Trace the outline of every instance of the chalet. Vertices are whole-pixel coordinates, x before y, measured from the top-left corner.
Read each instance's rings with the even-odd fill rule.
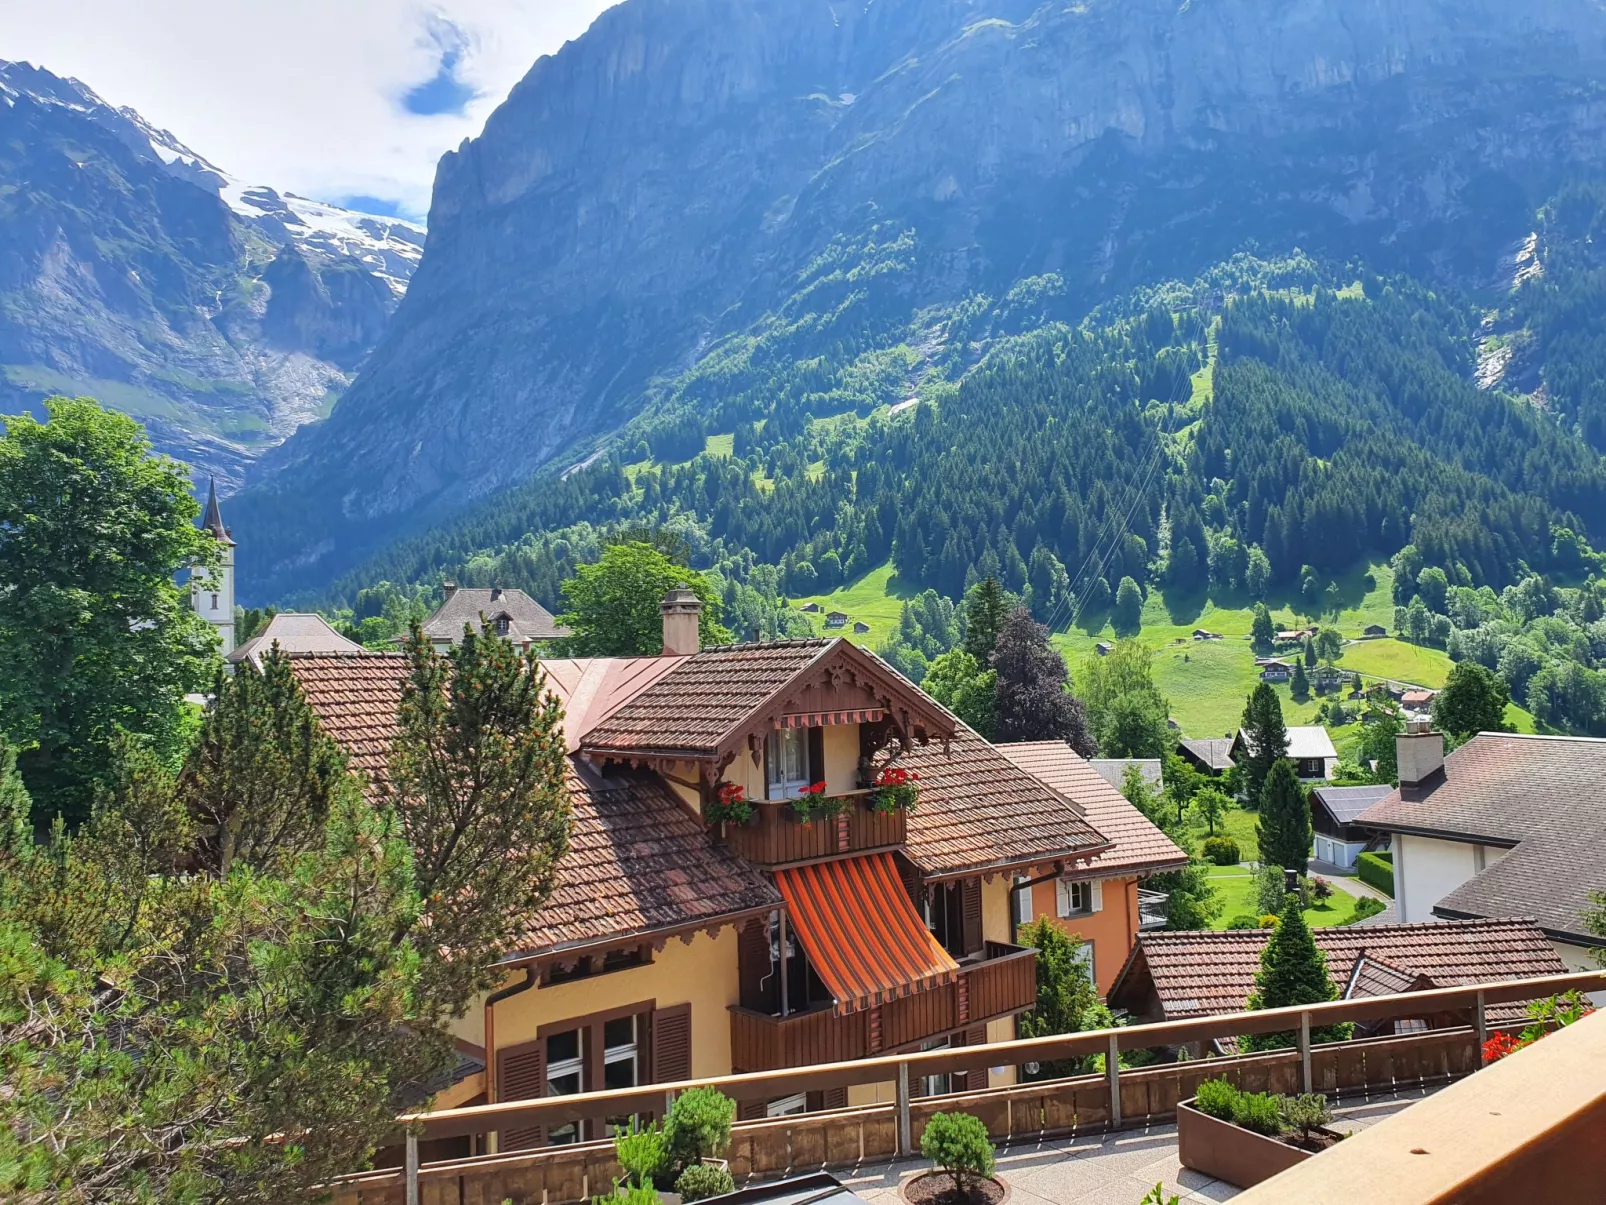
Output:
[[[1314,636],[1316,630],[1312,628],[1303,628],[1275,632],[1274,641],[1279,644],[1291,644],[1302,643],[1307,639]]]
[[[1113,643],[1106,641],[1100,641],[1095,646],[1096,653],[1100,656],[1107,656],[1113,651],[1114,647]]]
[[[1400,699],[1401,706],[1410,711],[1423,711],[1429,709],[1437,696],[1437,692],[1429,689],[1414,688],[1403,692]]]
[[[329,653],[362,652],[364,647],[339,634],[322,616],[315,613],[280,612],[273,616],[262,630],[228,654],[227,661],[234,666],[248,660],[260,671],[263,656],[276,646],[284,653]]]
[[[1342,683],[1343,675],[1339,670],[1330,665],[1319,665],[1310,671],[1309,680],[1313,689],[1322,692],[1334,691],[1339,689]]]
[[[866,634],[871,630],[870,625],[862,621],[855,621],[853,625],[853,630],[855,634]]]
[[[1291,726],[1286,729],[1289,743],[1286,756],[1294,763],[1298,777],[1310,781],[1332,778],[1339,757],[1324,726],[1310,726]],[[1231,754],[1235,761],[1241,761],[1250,749],[1247,733],[1239,729],[1231,747]]]
[[[829,629],[838,629],[847,625],[850,617],[846,614],[840,611],[832,611],[827,614],[826,618],[825,627]]]
[[[1386,637],[1387,633],[1386,629],[1382,626],[1377,624],[1372,624],[1366,626],[1363,630],[1363,637],[1370,639]]]
[[[1378,832],[1357,824],[1360,814],[1392,792],[1387,785],[1362,785],[1358,786],[1320,786],[1310,790],[1309,803],[1313,823],[1315,859],[1337,866],[1351,869],[1359,855],[1369,846],[1380,843]]]
[[[465,627],[471,625],[490,630],[524,648],[545,646],[547,642],[569,635],[569,630],[558,624],[551,613],[521,590],[498,587],[482,588],[465,588],[446,581],[443,604],[422,624],[424,634],[437,650],[444,651],[460,641]]]
[[[1221,634],[1200,628],[1196,629],[1192,632],[1192,639],[1196,641],[1206,641],[1224,639]]]
[[[1234,764],[1231,754],[1233,741],[1229,736],[1224,738],[1186,739],[1180,741],[1177,750],[1180,757],[1202,773],[1217,776],[1233,768]]]
[[[1534,922],[1519,918],[1442,923],[1314,928],[1312,934],[1342,999],[1566,973],[1566,968]],[[1124,1009],[1145,1024],[1245,1009],[1271,929],[1142,933],[1108,993],[1111,1007]],[[1414,1027],[1465,1026],[1465,1012],[1447,1016],[1423,1015]],[[1521,1004],[1491,1007],[1491,1022],[1518,1020],[1525,1013]]]
[[[1291,663],[1276,659],[1266,659],[1259,662],[1261,680],[1268,683],[1286,681],[1292,676],[1293,668]]]
[[[800,610],[805,613],[818,613],[822,611],[821,605],[816,602],[809,602],[801,605]]]
[[[1445,757],[1443,735],[1419,718],[1395,739],[1400,786],[1359,816],[1360,824],[1391,834],[1397,905],[1401,921],[1465,918],[1533,917],[1570,969],[1591,969],[1600,937],[1589,932],[1584,920],[1593,893],[1606,891],[1606,827],[1603,823],[1599,784],[1606,779],[1606,739],[1481,733]]]
[[[456,1034],[472,1069],[434,1099],[437,1107],[786,1068],[819,1061],[1006,1040],[1036,997],[1034,953],[1015,944],[1015,885],[1111,877],[1086,873],[1091,860],[1115,848],[1090,822],[1095,807],[1075,804],[1003,755],[871,653],[839,638],[699,649],[696,596],[682,589],[665,598],[663,656],[544,660],[548,684],[564,705],[572,834],[552,898],[531,916],[521,946],[504,957],[505,982],[464,1017]],[[382,784],[407,660],[397,653],[295,655],[290,662],[315,712],[370,780]],[[752,1117],[889,1098],[894,1086],[883,1084],[744,1105]],[[889,765],[918,773],[918,808],[877,811],[870,782]],[[500,1150],[601,1137],[598,1124],[502,1133]],[[739,790],[753,811],[745,822],[716,822],[720,797]],[[796,801],[823,783],[828,811],[809,815]],[[969,1072],[972,1085],[1013,1082],[1009,1069]],[[959,1076],[921,1088],[962,1087]]]
[[[1003,744],[996,747],[1001,754],[1067,799],[1114,847],[1072,870],[1016,887],[1016,916],[1019,923],[1050,915],[1066,931],[1085,940],[1080,950],[1101,993],[1110,989],[1140,930],[1164,924],[1164,898],[1138,888],[1142,878],[1187,865],[1187,854],[1128,802],[1094,763],[1082,758],[1064,741]]]

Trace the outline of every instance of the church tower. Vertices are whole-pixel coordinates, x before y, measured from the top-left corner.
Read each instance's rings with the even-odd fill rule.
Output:
[[[207,575],[200,571],[192,571],[192,605],[197,613],[217,630],[222,639],[222,653],[226,658],[235,648],[234,602],[235,598],[234,563],[235,543],[223,523],[214,478],[210,482],[208,499],[201,525],[218,540],[222,547],[221,565],[215,574]]]

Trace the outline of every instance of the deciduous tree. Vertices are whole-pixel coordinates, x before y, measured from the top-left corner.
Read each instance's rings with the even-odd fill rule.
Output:
[[[1471,661],[1461,661],[1452,668],[1444,687],[1433,702],[1433,719],[1441,730],[1458,742],[1465,740],[1476,733],[1510,731],[1504,717],[1510,696],[1505,682],[1483,666]]]
[[[993,656],[993,667],[997,673],[996,732],[998,741],[1065,740],[1082,756],[1091,756],[1095,748],[1083,704],[1069,693],[1069,674],[1062,656],[1050,645],[1046,628],[1036,622],[1024,607],[1017,607],[1008,617],[999,634]]]
[[[559,618],[573,633],[563,641],[564,651],[570,656],[591,657],[651,656],[660,653],[663,647],[662,615],[659,608],[667,592],[682,585],[692,590],[703,604],[699,620],[699,639],[703,646],[731,642],[732,634],[720,624],[721,608],[717,596],[703,574],[676,563],[650,544],[637,541],[607,545],[596,563],[576,566],[574,576],[562,583],[561,589],[568,608]]]
[[[972,655],[963,649],[957,649],[937,657],[931,664],[921,684],[923,689],[981,735],[990,740],[994,735],[997,674],[992,670],[982,670]]]

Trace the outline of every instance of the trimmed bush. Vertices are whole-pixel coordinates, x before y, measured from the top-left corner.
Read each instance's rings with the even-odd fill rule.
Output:
[[[1229,837],[1209,837],[1202,843],[1201,850],[1203,857],[1215,865],[1223,866],[1236,865],[1241,859],[1241,851],[1236,841]]]
[[[935,1113],[929,1120],[922,1135],[921,1146],[922,1154],[939,1170],[953,1176],[956,1188],[961,1195],[968,1196],[971,1190],[970,1182],[974,1179],[992,1176],[995,1168],[995,1151],[984,1125],[978,1118],[966,1113]]]
[[[1200,1112],[1224,1121],[1233,1121],[1238,1098],[1241,1094],[1238,1089],[1225,1080],[1218,1079],[1203,1081],[1198,1087],[1194,1104]]]
[[[716,1165],[699,1163],[688,1166],[675,1181],[674,1191],[680,1195],[686,1204],[736,1191],[734,1180],[729,1170]]]
[[[1387,893],[1392,897],[1395,891],[1392,852],[1364,852],[1359,855],[1356,865],[1357,874],[1361,881]]]
[[[1225,927],[1229,930],[1239,930],[1254,929],[1262,927],[1262,920],[1250,914],[1240,914],[1233,917]]]
[[[716,1089],[707,1087],[699,1087],[686,1090],[676,1097],[668,1112],[663,1131],[669,1157],[676,1166],[686,1168],[704,1159],[721,1156],[729,1144],[736,1106],[734,1102]]]
[[[1271,1137],[1279,1137],[1283,1130],[1282,1115],[1279,1096],[1267,1093],[1240,1093],[1233,1117],[1234,1123],[1245,1129]]]
[[[1351,917],[1342,923],[1351,924],[1385,911],[1387,906],[1381,901],[1369,896],[1356,897]]]

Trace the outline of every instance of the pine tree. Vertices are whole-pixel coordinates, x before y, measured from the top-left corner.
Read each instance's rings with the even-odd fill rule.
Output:
[[[0,855],[25,855],[32,845],[32,826],[30,822],[31,802],[16,766],[16,749],[0,738]]]
[[[1303,700],[1309,697],[1310,690],[1309,681],[1303,662],[1296,661],[1293,670],[1290,686],[1291,696],[1297,700]]]
[[[1306,869],[1312,838],[1312,825],[1306,795],[1290,761],[1283,758],[1273,765],[1263,785],[1257,833],[1262,860],[1303,874]]]
[[[1268,609],[1264,603],[1257,603],[1254,609],[1251,632],[1252,645],[1258,651],[1266,652],[1271,650],[1275,640],[1276,628]]]
[[[1036,622],[1023,605],[1011,613],[1000,630],[993,655],[993,666],[997,673],[995,733],[998,741],[1065,740],[1082,756],[1092,756],[1095,748],[1084,704],[1069,693],[1069,674],[1062,656],[1050,645],[1046,628]]]
[[[966,630],[963,649],[983,668],[989,666],[999,633],[1007,616],[1007,602],[1003,589],[995,577],[990,575],[971,588],[966,598]]]
[[[1260,969],[1255,976],[1255,987],[1246,1004],[1250,1010],[1272,1009],[1299,1005],[1323,1003],[1338,998],[1338,990],[1327,970],[1326,960],[1303,917],[1297,897],[1291,895],[1285,902],[1277,924],[1262,954]],[[1270,1050],[1294,1045],[1295,1037],[1292,1032],[1244,1035],[1239,1046],[1246,1051]],[[1313,1041],[1347,1040],[1353,1028],[1349,1023],[1313,1029]]]
[[[1252,807],[1259,806],[1261,790],[1272,765],[1287,756],[1288,738],[1278,695],[1269,683],[1260,683],[1248,698],[1242,721],[1242,733],[1248,751],[1241,766],[1248,805]]]

